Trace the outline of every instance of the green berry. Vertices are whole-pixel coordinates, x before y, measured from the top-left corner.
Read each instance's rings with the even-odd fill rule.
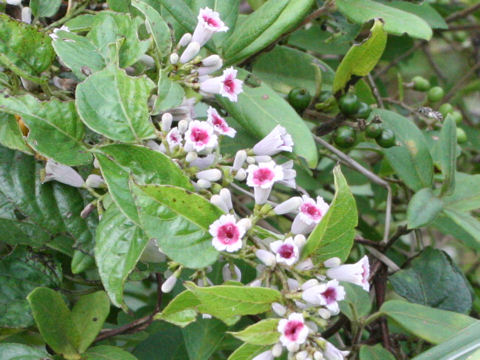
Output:
[[[415,90],[424,92],[429,90],[431,86],[429,81],[423,77],[419,76],[415,76],[412,80],[413,84],[413,87]]]
[[[443,88],[438,86],[434,86],[436,87],[432,87],[428,92],[427,97],[428,95],[428,100],[433,103],[438,102],[443,98],[445,94]]]
[[[458,127],[456,128],[457,142],[458,144],[462,144],[466,142],[467,140],[467,136],[465,132],[462,128],[458,128]]]
[[[346,94],[339,99],[338,103],[340,111],[346,116],[350,116],[354,115],[358,112],[360,105],[360,103],[356,95],[352,94]]]
[[[380,136],[379,136],[375,139],[378,145],[379,145],[384,148],[389,148],[395,145],[396,141],[394,132],[389,129],[384,129],[381,134]]]
[[[371,109],[369,105],[363,102],[360,102],[359,108],[355,116],[358,118],[363,119],[367,119],[369,116],[371,112]]]
[[[455,40],[462,43],[468,39],[468,33],[465,31],[457,31],[453,33],[453,36]]]
[[[383,129],[383,125],[380,123],[373,122],[366,126],[365,132],[367,137],[370,138],[374,139],[378,137],[382,134]]]
[[[298,112],[303,112],[309,105],[312,99],[311,95],[310,94],[306,89],[302,88],[294,88],[289,92],[288,97],[288,101],[293,108]]]
[[[463,116],[461,112],[457,110],[454,111],[450,113],[452,114],[450,114],[457,125],[461,124],[463,120]]]
[[[442,115],[445,119],[447,115],[447,114],[452,113],[453,109],[454,110],[452,105],[449,103],[445,103],[441,105],[438,110]]]
[[[356,140],[356,134],[355,130],[348,126],[340,126],[336,131],[334,135],[334,141],[335,143],[338,147],[346,149],[351,147],[355,144]]]

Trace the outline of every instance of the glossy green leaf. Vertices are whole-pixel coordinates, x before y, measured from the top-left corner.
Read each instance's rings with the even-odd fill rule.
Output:
[[[302,119],[291,106],[272,89],[263,82],[260,86],[253,88],[244,86],[244,92],[239,95],[238,102],[234,103],[224,98],[218,98],[230,114],[234,117],[236,121],[250,133],[260,139],[268,134],[275,126],[279,125],[283,126],[292,137],[294,144],[294,152],[305,159],[310,167],[315,167],[318,160],[318,154],[316,146],[310,131]],[[246,73],[242,72],[242,77],[245,79]],[[257,120],[261,115],[262,121]]]
[[[469,247],[473,249],[480,250],[480,221],[469,214],[455,210],[450,210],[446,209],[445,211],[441,212],[437,219],[431,224],[445,234],[453,235],[453,237],[462,241]]]
[[[272,345],[278,342],[280,335],[279,331],[277,330],[279,319],[267,319],[258,322],[248,327],[241,331],[235,332],[231,332],[232,335],[248,344],[259,345]]]
[[[38,347],[32,347],[27,345],[15,343],[0,343],[0,358],[3,360],[31,360],[48,359],[49,354],[43,349],[39,349]]]
[[[472,296],[470,291],[468,282],[463,274],[453,262],[447,254],[439,250],[428,247],[417,257],[410,263],[408,267],[397,272],[389,278],[394,290],[403,297],[412,302],[436,308],[464,313],[468,313],[472,305]]]
[[[128,352],[118,347],[107,345],[101,345],[94,347],[90,348],[85,354],[85,360],[137,360],[137,358]]]
[[[480,208],[480,175],[471,175],[463,173],[456,173],[456,181],[457,185],[453,194],[442,198],[446,208],[465,212],[475,210]]]
[[[138,344],[133,351],[133,354],[140,360],[147,360],[156,359],[161,353],[162,360],[184,360],[189,358],[183,336],[181,328],[164,322],[156,322],[150,326],[150,334],[147,339]]]
[[[252,73],[271,87],[276,91],[281,93],[288,94],[292,88],[300,87],[307,89],[309,93],[313,96],[318,93],[321,83],[321,73],[319,68],[315,63],[316,59],[312,56],[298,50],[283,46],[277,46],[271,51],[260,56],[254,64]]]
[[[49,1],[41,0],[30,0],[30,7],[34,16],[39,17],[51,17],[55,15],[58,11],[63,0],[47,0]]]
[[[95,20],[90,31],[87,36],[103,56],[105,59],[109,59],[109,45],[120,40],[122,41],[119,51],[119,66],[124,67],[134,64],[147,51],[150,46],[151,40],[146,40],[140,41],[137,32],[138,28],[143,22],[141,18],[133,18],[127,14],[107,12],[101,12],[95,15]]]
[[[174,261],[178,262],[189,268],[201,268],[212,264],[218,258],[218,253],[211,243],[212,238],[208,231],[210,225],[224,213],[200,195],[191,192],[182,188],[166,185],[155,185],[139,186],[132,184],[132,188],[136,205],[139,211],[140,224],[150,238],[156,239],[161,251]]]
[[[186,32],[193,33],[197,23],[196,16],[184,1],[172,0],[159,0],[160,3],[183,28]]]
[[[83,14],[70,19],[65,24],[69,29],[71,31],[89,31],[95,21],[95,15],[91,14]]]
[[[341,312],[346,316],[352,321],[358,321],[355,316],[351,306],[355,307],[356,315],[361,318],[366,316],[370,313],[372,306],[370,298],[369,293],[364,290],[359,286],[348,283],[343,282],[341,285],[343,286],[346,292],[346,296],[345,300],[340,302],[339,304]]]
[[[395,35],[401,35],[405,33],[412,37],[426,40],[430,40],[432,36],[432,30],[428,24],[422,19],[411,13],[398,9],[370,0],[338,0],[336,3],[340,12],[355,23],[361,24],[365,23],[374,18],[382,18],[385,24],[385,31]]]
[[[196,307],[202,313],[206,313],[218,318],[223,321],[238,315],[251,315],[265,312],[269,310],[272,303],[281,301],[281,294],[277,290],[266,288],[243,286],[238,286],[226,285],[206,287],[199,287],[189,281],[185,286],[197,297],[201,304]]]
[[[411,199],[408,205],[407,214],[408,228],[411,229],[419,228],[428,225],[433,222],[443,208],[443,204],[442,200],[436,197],[431,188],[424,188],[417,192]]]
[[[158,88],[158,95],[155,101],[154,107],[153,114],[158,114],[168,109],[170,109],[180,105],[185,97],[185,92],[180,84],[168,78],[168,74],[164,71],[160,71],[159,75]]]
[[[395,357],[387,350],[383,348],[381,344],[376,344],[378,345],[372,346],[362,345],[360,348],[359,355],[359,359],[362,360],[395,360]]]
[[[383,304],[380,311],[393,320],[409,332],[431,343],[435,344],[442,343],[459,332],[478,321],[471,317],[461,314],[449,311],[442,310],[398,300],[390,300]]]
[[[107,184],[113,199],[125,215],[135,222],[139,222],[137,209],[133,198],[129,188],[129,179],[132,175],[134,179],[138,184],[163,184],[174,185],[188,189],[193,189],[188,178],[183,173],[181,170],[170,158],[163,154],[141,146],[122,144],[108,145],[100,148],[95,154],[98,161],[104,178]]]
[[[156,315],[155,319],[163,320],[182,327],[186,326],[192,322],[195,321],[197,314],[196,310],[194,308],[200,303],[196,296],[191,292],[187,290],[183,292],[178,295],[172,300],[169,303],[162,311],[162,312]]]
[[[39,287],[30,293],[27,298],[31,308],[37,327],[46,343],[56,352],[70,358],[74,358],[78,353],[76,349],[76,339],[79,339],[80,335],[79,329],[75,325],[71,317],[71,314],[62,297],[59,293],[49,288]]]
[[[120,307],[124,306],[123,297],[123,288],[128,275],[132,272],[149,240],[140,228],[122,214],[118,208],[112,205],[107,210],[104,214],[98,226],[96,234],[95,257],[100,277],[105,288],[111,300],[114,305]]]
[[[55,288],[59,287],[62,281],[62,271],[59,263],[53,262],[51,258],[37,254],[28,250],[24,247],[17,247],[11,254],[7,255],[0,259],[0,327],[7,328],[21,328],[33,325],[33,318],[26,298],[29,293],[37,287],[50,287]]]
[[[368,75],[374,68],[380,59],[386,46],[387,38],[387,34],[384,29],[384,25],[381,20],[376,19],[370,31],[370,36],[361,43],[353,45],[342,60],[336,71],[333,86],[333,92],[335,93],[342,90],[347,84],[353,76],[358,76],[362,77]]]
[[[392,1],[381,1],[388,6],[396,8],[404,11],[410,13],[414,14],[421,18],[429,24],[432,29],[447,29],[448,25],[445,21],[443,17],[430,4],[426,2],[420,3],[416,3],[397,0]]]
[[[155,134],[155,129],[149,117],[148,100],[150,93],[154,89],[154,84],[148,77],[130,77],[122,70],[111,64],[107,68],[92,75],[76,87],[76,103],[79,114],[84,123],[93,130],[111,139],[126,142],[137,142],[143,139],[153,138]]]
[[[171,51],[172,43],[170,30],[168,25],[157,11],[156,9],[141,0],[133,0],[132,5],[140,11],[142,12],[146,19],[145,23],[149,32],[152,36],[157,48],[158,53],[162,57],[168,56]]]
[[[302,259],[311,256],[314,263],[319,263],[333,257],[338,257],[344,261],[347,259],[353,245],[353,241],[355,234],[355,228],[358,222],[358,215],[355,200],[341,171],[338,165],[334,170],[334,176],[336,193],[334,198],[327,213],[309,236],[306,244],[302,252]]]
[[[95,339],[102,328],[105,321],[109,313],[110,307],[110,303],[108,297],[105,292],[99,291],[94,293],[82,296],[74,306],[71,312],[72,321],[81,332],[81,334],[78,340],[76,340],[77,350],[81,353],[87,349]]]
[[[24,73],[35,76],[46,70],[50,66],[54,59],[55,54],[51,45],[51,40],[47,34],[39,32],[36,28],[22,22],[13,19],[5,14],[0,14],[0,63],[9,68],[20,76]]]
[[[4,95],[0,97],[0,110],[10,114],[20,116],[29,129],[27,141],[31,147],[41,154],[47,157],[67,165],[81,165],[91,162],[92,158],[83,141],[85,130],[77,114],[74,102],[62,102],[56,99],[51,100],[47,102],[41,102],[31,95],[27,95],[15,97]]]
[[[258,355],[266,351],[270,348],[272,347],[268,346],[265,346],[249,344],[245,343],[235,350],[228,358],[228,360],[252,360]]]
[[[455,188],[455,178],[456,164],[457,146],[456,125],[454,120],[451,115],[448,115],[444,121],[437,145],[439,149],[441,170],[444,176],[444,181],[442,187],[442,194],[451,195]]]
[[[107,0],[107,3],[110,9],[111,9],[118,12],[128,12],[130,5],[131,0]]]
[[[13,115],[1,112],[0,113],[0,144],[13,150],[18,150],[28,154],[33,154],[32,149],[28,146],[17,121]]]
[[[225,336],[225,333],[227,329],[226,325],[220,321],[215,319],[199,319],[185,328],[182,329],[185,345],[189,356],[189,360],[198,360],[211,359],[212,354],[217,350]]]

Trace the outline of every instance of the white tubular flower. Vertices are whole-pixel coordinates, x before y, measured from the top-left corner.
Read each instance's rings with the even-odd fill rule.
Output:
[[[235,265],[233,265],[233,272],[230,264],[225,264],[223,268],[222,269],[222,273],[223,279],[225,282],[231,280],[240,282],[241,280],[241,272],[239,268]]]
[[[195,103],[196,102],[195,98],[184,98],[182,104],[174,108],[170,109],[169,110],[169,114],[170,112],[173,117],[173,121],[178,121],[187,120],[187,125],[192,119],[196,118],[194,109]]]
[[[246,170],[241,168],[241,169],[238,170],[236,176],[235,174],[234,179],[240,181],[244,181],[246,179],[247,175]]]
[[[170,131],[173,120],[173,118],[172,114],[167,112],[168,113],[164,113],[161,118],[161,130],[165,132],[166,132]]]
[[[209,41],[213,34],[220,32],[226,32],[229,28],[224,23],[221,19],[219,13],[207,7],[199,10],[198,22],[191,39],[192,42],[198,42],[202,46],[208,41]]]
[[[226,213],[229,213],[229,210],[220,195],[214,195],[210,198],[210,202],[214,205],[218,207],[223,211]]]
[[[235,129],[228,126],[228,124],[224,118],[220,116],[215,108],[211,107],[207,110],[207,122],[213,126],[215,132],[220,135],[224,135],[232,138],[236,136],[236,131]]]
[[[263,352],[260,354],[254,357],[252,360],[273,360],[274,358],[274,357],[271,350],[266,350],[268,351]]]
[[[83,187],[84,181],[77,171],[76,171],[71,167],[61,164],[53,160],[49,159],[46,164],[45,171],[45,176],[42,183],[45,183],[51,181],[56,181],[74,187]]]
[[[341,265],[341,259],[337,257],[333,257],[333,258],[328,259],[324,262],[324,266],[328,268],[336,267]]]
[[[323,354],[319,351],[315,351],[314,354],[314,360],[322,360],[324,359]]]
[[[209,189],[211,187],[212,183],[207,180],[203,179],[199,179],[196,184],[199,189]]]
[[[209,230],[210,233],[213,237],[212,244],[218,251],[222,251],[233,252],[237,251],[243,246],[242,239],[246,232],[246,230],[241,223],[236,221],[235,216],[228,214],[226,215],[222,215],[220,218],[210,225]]]
[[[198,68],[197,72],[199,76],[203,76],[208,75],[215,72],[223,67],[223,61],[221,57],[217,55],[212,55],[202,60],[202,66]]]
[[[31,24],[32,18],[32,11],[30,7],[23,7],[21,11],[21,18],[22,22],[29,24]]]
[[[258,204],[264,204],[267,200],[273,186],[275,182],[279,181],[283,179],[283,170],[281,166],[277,165],[274,161],[269,161],[271,162],[261,163],[257,165],[249,165],[247,171],[248,175],[247,180],[247,185],[254,188],[255,202]]]
[[[368,257],[366,255],[355,264],[350,264],[342,265],[328,269],[327,271],[327,275],[329,278],[352,283],[361,286],[365,291],[369,292],[369,283],[370,269]]]
[[[263,162],[267,162],[272,160],[271,156],[265,155],[259,155],[261,156],[256,156],[254,157],[255,161],[254,163],[256,162],[258,163]]]
[[[253,148],[253,152],[257,155],[265,155],[272,156],[277,154],[283,151],[289,152],[293,152],[293,142],[292,138],[288,133],[284,127],[277,125],[269,134],[256,144]]]
[[[189,123],[189,127],[185,134],[185,151],[195,151],[197,152],[213,150],[218,144],[218,140],[217,135],[214,134],[214,128],[208,123],[195,120]]]
[[[191,41],[192,39],[192,35],[189,33],[185,33],[181,38],[178,44],[179,47],[184,47],[188,45]]]
[[[295,360],[306,360],[308,356],[308,352],[304,350],[305,351],[302,351],[298,352],[295,356]]]
[[[232,201],[231,192],[226,188],[222,188],[219,193],[219,195],[225,204],[228,210],[227,212],[233,209],[233,205]]]
[[[22,1],[23,0],[6,0],[6,3],[10,5],[18,6],[21,5]]]
[[[168,293],[172,291],[176,283],[178,278],[176,273],[175,273],[171,275],[170,275],[162,285],[161,287],[161,291],[164,293]]]
[[[66,26],[64,25],[59,28],[55,28],[51,34],[49,34],[49,35],[53,41],[55,41],[59,39],[58,33],[59,31],[63,31],[70,32],[69,28]]]
[[[291,278],[287,278],[287,282],[288,288],[290,291],[296,291],[298,290],[300,286],[298,281],[295,279]]]
[[[172,53],[169,58],[170,62],[170,63],[174,65],[178,63],[179,59],[179,55],[176,53]]]
[[[272,303],[272,309],[278,316],[283,317],[286,313],[287,310],[285,306],[284,306],[279,303],[276,302]]]
[[[216,158],[214,154],[207,154],[209,155],[202,157],[197,156],[189,161],[187,158],[187,162],[189,162],[191,167],[197,167],[200,171],[209,167],[214,163]]]
[[[188,62],[194,58],[200,51],[201,47],[199,43],[197,42],[191,42],[186,48],[182,54],[180,58],[180,63],[184,64]]]
[[[284,179],[278,183],[280,183],[295,190],[296,187],[296,170],[293,169],[293,160],[289,160],[281,165],[284,175]]]
[[[297,245],[299,249],[302,249],[303,247],[306,243],[306,237],[300,234],[294,237],[294,241],[296,245]]]
[[[144,56],[143,54],[139,60],[142,63],[148,68],[154,68],[155,66],[155,61],[151,56],[144,54]]]
[[[183,139],[181,134],[178,128],[174,126],[168,133],[166,137],[167,142],[170,150],[174,150],[175,148],[183,146],[182,145],[182,141]]]
[[[277,263],[282,263],[288,266],[291,266],[297,262],[299,258],[299,250],[297,246],[291,237],[289,237],[283,241],[279,240],[271,243],[270,246],[271,250],[276,254],[276,259]]]
[[[180,134],[184,134],[188,129],[189,125],[189,121],[185,120],[187,119],[183,119],[179,121],[177,127]]]
[[[281,334],[280,338],[280,342],[289,349],[297,347],[294,345],[301,345],[306,341],[309,331],[304,321],[303,315],[299,313],[293,313],[289,315],[288,319],[284,319],[280,320],[277,329]]]
[[[332,314],[331,315],[330,311],[324,308],[320,308],[318,311],[318,315],[323,319],[327,320],[330,319]]]
[[[310,233],[321,220],[327,212],[330,206],[324,201],[322,197],[318,196],[316,201],[309,197],[305,195],[302,198],[303,202],[300,208],[300,212],[295,218],[292,225],[292,229],[291,229],[294,234],[305,234]]]
[[[266,266],[271,267],[275,265],[276,264],[276,260],[275,255],[268,251],[266,250],[260,249],[255,251],[255,253],[258,259],[263,262]]]
[[[317,279],[310,279],[308,280],[302,284],[301,289],[304,291],[308,289],[318,285],[319,283]]]
[[[303,292],[302,295],[303,300],[315,306],[325,306],[331,313],[335,315],[339,313],[339,308],[338,301],[345,300],[345,291],[343,287],[339,285],[338,280],[331,280],[331,281],[311,287]]]
[[[309,258],[306,259],[296,265],[295,268],[300,271],[305,271],[310,270],[314,268],[314,265],[311,259]]]
[[[349,355],[349,351],[342,351],[338,349],[332,344],[329,342],[325,340],[325,349],[323,353],[324,358],[327,360],[343,360]]]
[[[247,286],[254,287],[261,287],[262,285],[262,281],[259,279],[257,279],[253,281]]]
[[[238,226],[240,226],[246,231],[250,230],[252,226],[252,221],[248,218],[244,218],[238,221]]]
[[[282,215],[288,213],[297,211],[300,206],[302,203],[302,198],[300,197],[293,197],[276,206],[273,210],[278,215]]]
[[[90,174],[87,178],[85,182],[85,185],[88,187],[93,188],[97,188],[102,187],[105,183],[105,182],[101,176],[94,174]]]
[[[275,357],[280,357],[283,351],[283,347],[282,347],[281,343],[276,343],[272,348],[272,355]]]
[[[239,94],[243,92],[243,81],[238,79],[237,78],[237,70],[231,67],[224,70],[223,75],[218,77],[208,78],[200,83],[200,90],[206,93],[217,94],[226,97],[233,102],[237,102]]]
[[[240,150],[236,153],[233,164],[232,171],[237,171],[242,168],[247,158],[247,154],[245,150]]]
[[[188,152],[185,158],[186,161],[190,163],[194,161],[198,158],[198,154],[195,152]]]
[[[219,181],[222,177],[222,172],[218,169],[207,169],[209,170],[204,170],[197,173],[196,176],[199,179],[203,179],[208,181],[213,182]]]

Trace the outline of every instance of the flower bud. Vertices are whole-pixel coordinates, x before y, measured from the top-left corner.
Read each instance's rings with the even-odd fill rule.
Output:
[[[199,76],[203,76],[208,75],[215,72],[223,67],[223,60],[217,55],[212,55],[202,60],[202,66],[198,68],[197,72],[198,72]]]
[[[248,156],[246,160],[248,164],[255,164],[256,160],[255,161],[255,157],[251,156]]]
[[[23,0],[6,0],[6,2],[7,4],[16,6],[21,5],[22,1]]]
[[[88,217],[92,211],[94,211],[96,207],[96,204],[94,203],[90,203],[81,211],[80,216],[84,219]]]
[[[140,61],[149,68],[153,68],[155,66],[155,62],[153,58],[150,56],[145,54],[141,56]]]
[[[323,319],[328,320],[331,316],[331,314],[329,310],[324,308],[320,308],[318,311],[319,316]]]
[[[315,333],[318,332],[318,328],[317,324],[312,321],[307,321],[306,324],[311,331],[311,332]]]
[[[263,282],[259,279],[257,279],[253,281],[248,285],[251,287],[261,287],[262,283]]]
[[[300,287],[298,282],[297,280],[292,278],[288,278],[287,280],[287,284],[290,291],[297,291],[299,288]]]
[[[225,264],[222,270],[222,273],[224,281],[228,281],[232,280],[235,281],[241,281],[241,272],[239,268],[235,265],[233,265],[233,270],[230,264]]]
[[[263,162],[267,162],[272,161],[272,158],[270,156],[266,155],[259,155],[261,156],[256,156],[254,157],[256,162],[258,163]]]
[[[93,164],[94,168],[99,169],[100,167],[99,161],[95,158],[93,162]]]
[[[247,175],[246,170],[244,169],[239,169],[234,177],[234,179],[240,181],[244,181],[246,179]]]
[[[209,189],[211,186],[212,185],[210,181],[203,179],[199,179],[197,182],[197,186],[201,189]]]
[[[306,242],[306,239],[304,235],[300,234],[294,237],[294,242],[300,250],[304,246]]]
[[[210,202],[214,205],[218,207],[223,211],[228,214],[229,210],[220,195],[214,195],[210,198]]]
[[[186,161],[190,163],[194,161],[198,158],[198,154],[195,152],[190,152],[188,153],[187,153],[186,157]]]
[[[241,150],[236,153],[235,158],[233,164],[232,170],[235,171],[239,171],[237,170],[241,169],[247,158],[247,154],[245,150]]]
[[[293,197],[281,203],[274,208],[274,212],[278,215],[282,215],[288,213],[296,211],[302,203],[302,198],[300,197]]]
[[[222,172],[218,169],[207,169],[209,170],[204,170],[197,173],[196,176],[199,179],[203,179],[208,181],[213,182],[219,181],[222,177]]]
[[[170,63],[174,65],[178,63],[179,59],[179,55],[176,53],[172,53],[170,56],[169,61],[170,59]]]
[[[168,113],[164,113],[161,118],[161,127],[162,131],[167,132],[169,132],[170,131],[173,119],[173,118],[172,114],[167,112]]]
[[[298,352],[295,357],[296,360],[306,360],[308,356],[308,352],[306,351],[300,351],[302,352]]]
[[[314,286],[318,285],[318,280],[314,279],[309,279],[309,280],[302,284],[301,289],[305,291],[306,290]]]
[[[275,357],[280,357],[283,351],[283,348],[281,343],[276,343],[272,348],[272,355]]]
[[[289,352],[293,352],[293,353],[298,351],[299,349],[299,344],[292,342],[294,343],[291,343],[287,345],[287,349]]]
[[[180,63],[184,64],[188,62],[194,58],[199,52],[201,47],[199,43],[195,42],[191,42],[184,51],[181,57],[180,58]]]
[[[260,249],[255,253],[258,259],[264,263],[265,265],[270,267],[275,265],[276,263],[275,255],[268,251],[266,250]]]
[[[219,194],[223,201],[225,205],[228,210],[226,211],[229,212],[233,207],[232,200],[230,191],[226,188],[222,188],[224,189],[221,189]]]
[[[183,47],[187,46],[190,42],[192,38],[192,35],[189,33],[185,33],[181,38],[179,41],[178,46]]]
[[[341,259],[337,257],[333,257],[325,261],[324,264],[325,267],[330,268],[336,267],[340,265],[341,265]]]
[[[171,275],[170,275],[162,285],[161,287],[161,291],[164,293],[168,293],[172,291],[176,283],[178,278],[176,273],[175,273]]]
[[[212,315],[208,314],[202,314],[202,319],[212,319]]]
[[[187,120],[183,119],[184,120],[180,120],[177,127],[180,133],[182,134],[186,132],[189,126],[189,122]]]
[[[85,182],[85,185],[88,187],[93,188],[97,188],[102,187],[105,183],[105,182],[101,176],[94,174],[92,174],[88,176]]]
[[[279,317],[283,317],[286,313],[287,309],[286,310],[285,306],[284,306],[277,302],[273,302],[275,303],[272,303],[272,309]]]
[[[252,360],[273,360],[273,356],[271,351],[270,350],[266,350],[268,351],[263,352],[260,354],[254,357]]]
[[[319,351],[315,351],[314,356],[314,360],[322,360],[324,359],[323,354]]]
[[[299,263],[295,266],[296,269],[300,271],[305,271],[313,269],[314,266],[312,260],[309,258],[307,258],[307,259]]]
[[[248,218],[243,218],[237,222],[237,225],[245,230],[245,232],[249,230],[252,226],[252,223],[250,219]]]
[[[23,7],[21,13],[21,18],[22,22],[29,24],[31,24],[32,18],[32,12],[30,7]]]
[[[46,164],[45,171],[45,176],[42,181],[42,183],[48,182],[54,180],[70,186],[77,187],[83,187],[84,182],[81,176],[73,168],[59,163],[53,160],[49,159]]]

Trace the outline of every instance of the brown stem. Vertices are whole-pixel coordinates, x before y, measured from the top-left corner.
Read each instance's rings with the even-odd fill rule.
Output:
[[[480,62],[479,62],[473,66],[461,79],[457,82],[447,94],[443,100],[444,102],[448,102],[460,89],[463,85],[471,76],[475,74],[475,71],[479,69],[480,67]]]
[[[478,3],[470,7],[452,14],[446,18],[446,22],[452,22],[458,19],[463,18],[474,12],[478,10],[480,10],[480,3]]]

